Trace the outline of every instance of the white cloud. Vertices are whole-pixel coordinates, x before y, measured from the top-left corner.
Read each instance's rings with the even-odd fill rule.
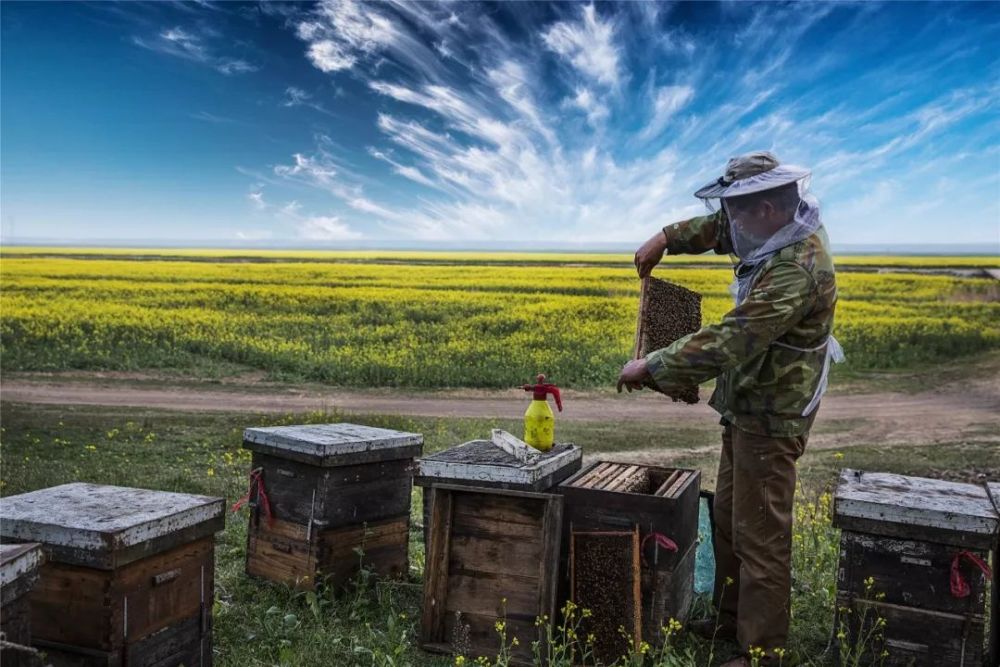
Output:
[[[311,63],[323,72],[334,73],[352,69],[362,62],[379,57],[382,53],[388,53],[403,61],[411,68],[437,77],[439,54],[393,16],[393,10],[404,13],[427,26],[434,26],[427,9],[422,7],[409,7],[405,4],[360,2],[355,0],[323,0],[309,16],[296,24],[297,37],[308,43],[307,56]]]
[[[556,23],[541,35],[548,48],[569,60],[577,70],[598,82],[609,85],[615,85],[619,79],[619,50],[614,43],[614,24],[610,21],[603,21],[596,11],[595,6],[592,4],[581,8],[580,21],[561,21]]]
[[[257,71],[257,66],[242,59],[220,55],[206,43],[208,38],[216,36],[215,32],[209,29],[202,28],[199,35],[178,26],[163,30],[153,38],[133,36],[132,41],[136,45],[146,49],[209,66],[226,75],[247,73]]]
[[[575,95],[568,102],[585,113],[590,124],[595,127],[608,117],[610,112],[607,106],[598,102],[595,95],[591,89],[584,87],[576,88]]]
[[[247,197],[256,210],[264,210],[269,206],[264,199],[263,192],[259,190],[250,192]]]
[[[663,86],[656,90],[653,102],[652,115],[650,121],[640,134],[640,138],[644,140],[658,136],[666,127],[672,117],[694,97],[694,88],[685,85]]]
[[[297,231],[300,237],[307,240],[324,241],[343,241],[363,238],[363,234],[351,228],[335,216],[314,216],[302,220],[298,225]]]

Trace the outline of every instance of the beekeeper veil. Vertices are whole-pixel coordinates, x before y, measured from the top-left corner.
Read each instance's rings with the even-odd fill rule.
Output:
[[[808,192],[810,171],[802,167],[780,164],[776,157],[768,152],[755,152],[728,160],[724,175],[695,192],[713,210],[722,205],[730,222],[730,232],[734,252],[746,268],[759,264],[781,249],[811,236],[821,225],[818,200]]]

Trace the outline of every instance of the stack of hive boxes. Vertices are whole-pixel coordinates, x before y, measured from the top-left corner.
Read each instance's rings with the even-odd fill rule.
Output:
[[[422,452],[423,438],[420,434],[342,423],[245,429],[243,446],[253,452],[251,483],[248,498],[253,506],[248,533],[246,572],[251,575],[310,590],[321,577],[336,588],[342,586],[363,566],[382,576],[399,577],[407,574],[412,481],[415,457]]]
[[[223,499],[202,496],[80,483],[73,483],[0,499],[0,530],[5,541],[34,541],[42,544],[47,555],[38,582],[29,594],[32,644],[43,649],[52,665],[155,667],[166,665],[208,666],[212,664],[212,610],[214,595],[214,534],[224,528]]]
[[[837,599],[839,624],[852,642],[868,633],[874,623],[883,618],[882,640],[873,642],[872,652],[889,651],[888,664],[933,667],[981,665],[986,651],[987,577],[991,550],[996,550],[1000,520],[984,486],[881,473],[843,470],[835,493],[834,524],[842,529]],[[993,619],[998,614],[994,584]],[[995,644],[989,664],[996,664]]]

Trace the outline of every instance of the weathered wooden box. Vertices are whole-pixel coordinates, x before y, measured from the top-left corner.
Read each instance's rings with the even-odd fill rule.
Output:
[[[424,489],[424,504],[423,508],[425,544],[429,544],[429,531],[431,512],[431,505],[428,487],[435,484],[540,492],[545,492],[580,469],[582,458],[582,448],[568,443],[556,443],[549,452],[541,453],[530,462],[519,461],[515,456],[498,447],[488,440],[474,440],[425,457],[419,461],[418,472],[413,482]]]
[[[243,446],[253,452],[251,500],[253,506],[248,533],[246,573],[303,589],[312,589],[320,577],[335,587],[343,586],[364,566],[383,576],[399,577],[407,574],[411,498],[414,458],[421,453],[424,438],[419,434],[342,423],[245,429]]]
[[[40,544],[32,542],[20,544],[0,544],[0,632],[6,642],[16,645],[0,649],[0,662],[5,667],[20,667],[30,665],[32,661],[28,655],[17,647],[30,647],[31,641],[30,618],[30,603],[27,595],[37,581],[40,567],[44,561],[44,555]]]
[[[5,541],[36,541],[42,543],[47,556],[37,584],[30,593],[32,643],[46,652],[48,661],[57,666],[204,667],[212,664],[212,610],[214,595],[214,534],[224,528],[223,499],[202,496],[81,483],[73,483],[0,499],[0,532]]]
[[[846,628],[849,643],[864,634],[879,617],[885,619],[884,645],[871,645],[871,651],[888,650],[887,665],[943,666],[982,665],[987,652],[985,622],[989,596],[985,572],[973,562],[989,563],[990,552],[996,549],[1000,521],[984,487],[980,486],[883,473],[873,473],[843,469],[834,498],[834,525],[842,529],[837,591],[838,625]],[[953,590],[953,570],[968,587],[965,591]]]
[[[547,617],[550,623],[554,618],[562,507],[562,499],[559,495],[450,485],[433,485],[430,490],[433,511],[430,523],[431,537],[426,559],[421,637],[421,647],[430,651],[474,657],[497,655],[501,639],[496,622],[503,622],[508,646],[515,637],[519,641],[511,650],[515,664],[532,664],[532,642],[545,640],[544,630],[535,624],[537,618]]]
[[[564,544],[569,544],[569,534],[574,531],[631,531],[637,527],[640,535],[641,618],[642,640],[655,644],[661,639],[661,630],[672,618],[684,623],[689,613],[694,593],[694,574],[697,543],[700,471],[604,461],[594,461],[559,485],[557,490],[564,498]],[[570,569],[568,548],[563,548],[562,598],[570,595],[567,579]]]

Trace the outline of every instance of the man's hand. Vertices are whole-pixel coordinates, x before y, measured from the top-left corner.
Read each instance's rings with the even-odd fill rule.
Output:
[[[647,380],[651,379],[647,369],[647,361],[643,358],[639,358],[628,362],[621,371],[617,384],[617,390],[620,394],[624,386],[630,392],[633,390],[642,390]]]
[[[642,245],[636,252],[634,258],[634,263],[636,267],[640,278],[644,278],[648,276],[656,265],[660,262],[666,250],[666,236],[661,230]]]

